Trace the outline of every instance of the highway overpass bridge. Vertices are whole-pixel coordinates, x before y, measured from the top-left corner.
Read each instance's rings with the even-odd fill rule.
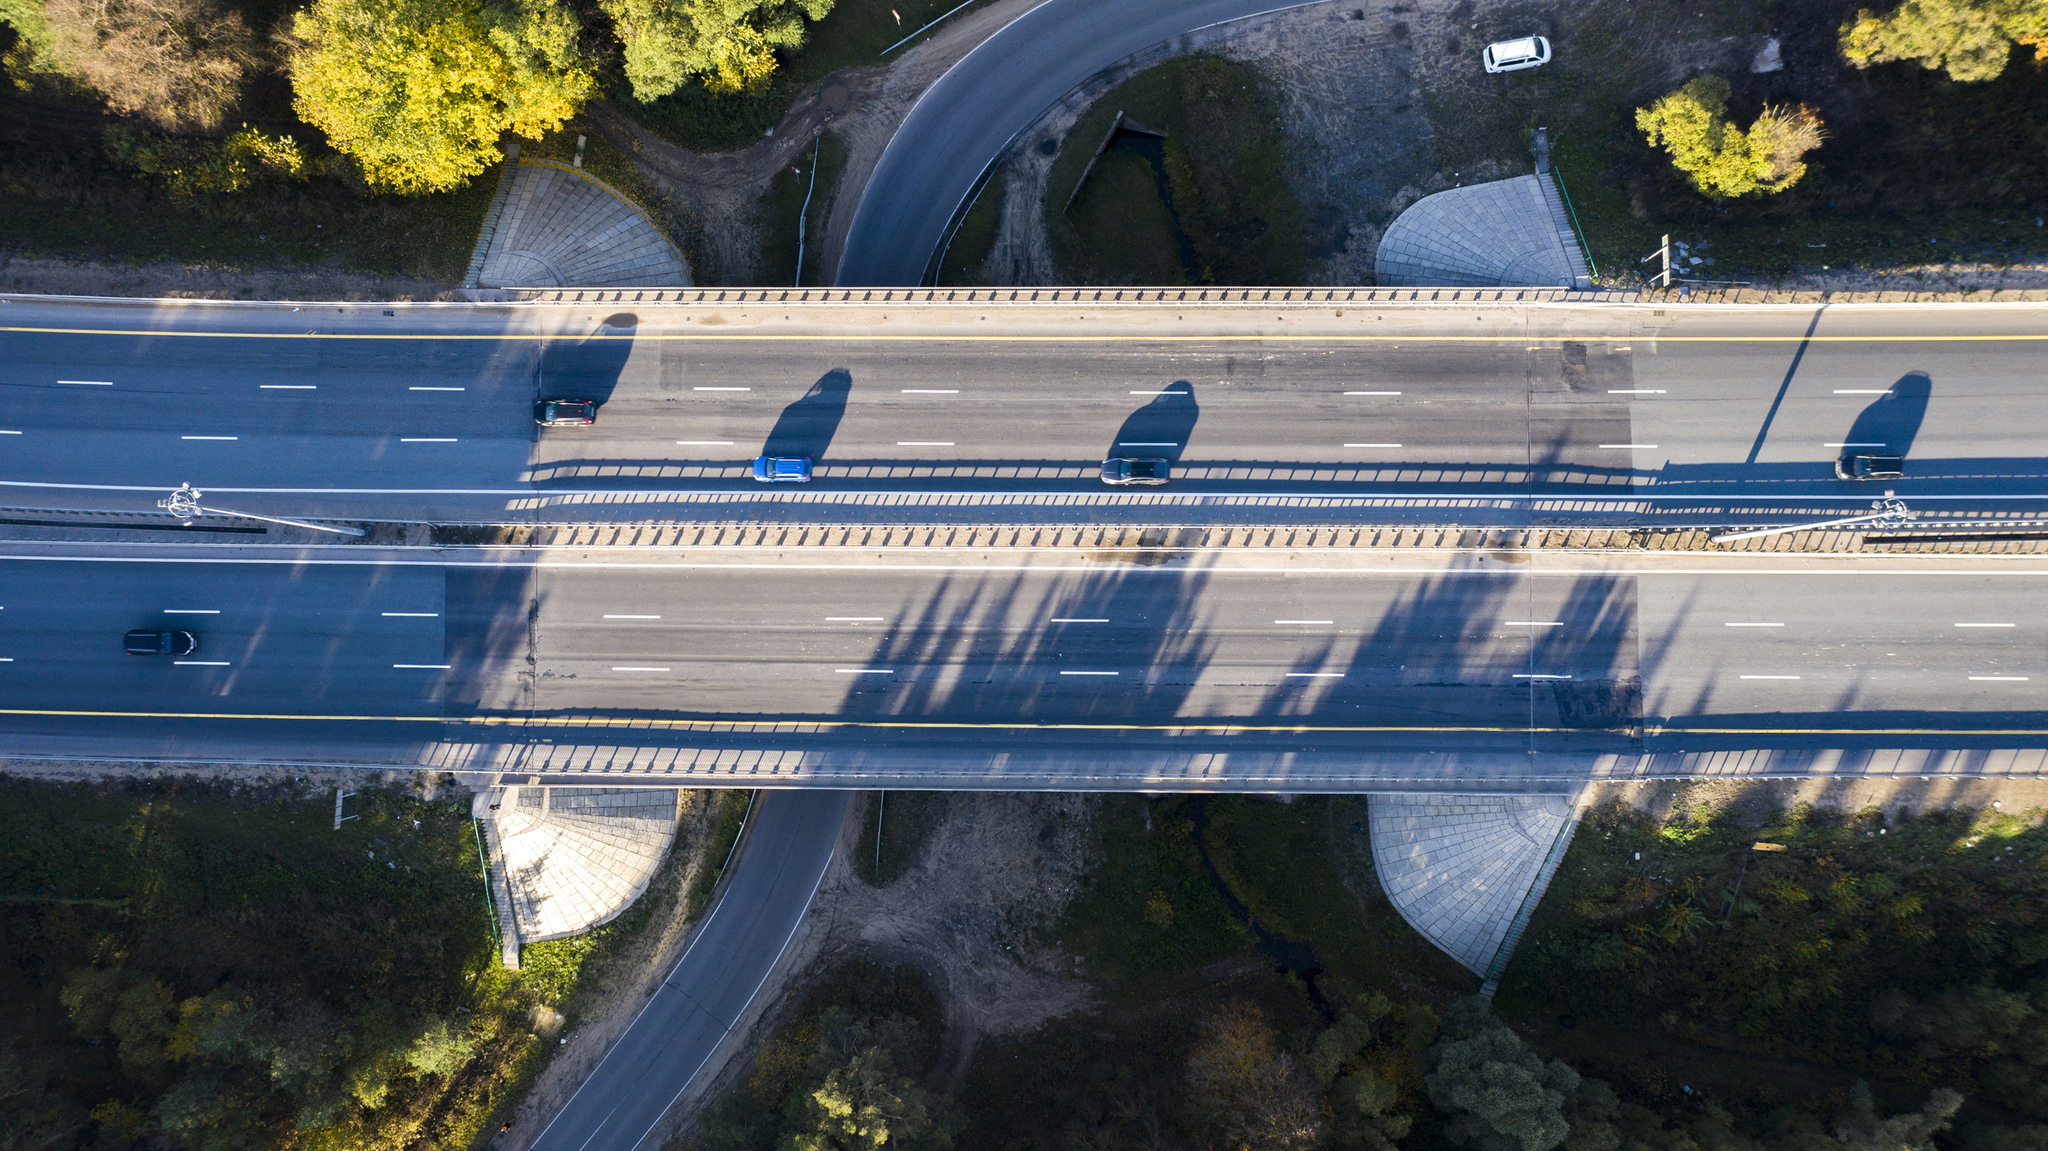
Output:
[[[1459,524],[1497,528],[1794,522],[1855,513],[1877,493],[1832,475],[1845,450],[1905,455],[1897,492],[1932,524],[1993,525],[2024,542],[2048,492],[2039,368],[2048,312],[2042,305],[1701,308],[1581,299],[1552,291],[1150,290],[923,292],[869,290],[558,293],[554,302],[435,305],[232,305],[13,298],[0,307],[0,484],[11,507],[0,631],[6,739],[16,754],[378,762],[752,785],[1342,789],[1554,786],[1585,775],[1844,770],[2034,770],[2048,735],[2037,588],[2048,564],[2020,555],[1621,554],[1480,547],[1110,552],[1084,548],[924,549],[467,547],[310,544],[310,535],[137,532],[156,497],[188,481],[229,507],[270,515],[404,523],[747,520],[802,524]],[[113,632],[172,621],[203,635],[200,659],[147,662],[115,651]],[[1115,453],[1174,459],[1176,482],[1150,493],[1103,489],[1093,470]],[[814,456],[817,482],[791,491],[753,484],[746,463],[762,453]],[[536,430],[532,402],[560,394],[600,401],[595,428]]]

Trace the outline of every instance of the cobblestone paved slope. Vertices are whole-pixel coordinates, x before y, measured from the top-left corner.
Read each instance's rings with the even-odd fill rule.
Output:
[[[579,169],[546,161],[519,161],[500,216],[496,220],[478,279],[481,287],[691,287],[691,272],[683,256],[638,208],[608,186]]]

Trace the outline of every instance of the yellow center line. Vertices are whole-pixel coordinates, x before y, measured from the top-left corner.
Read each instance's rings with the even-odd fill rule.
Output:
[[[416,723],[491,727],[576,728],[746,732],[752,730],[798,731],[848,728],[863,729],[987,731],[1053,731],[1248,734],[1597,734],[1630,731],[1634,729],[1466,725],[1340,725],[1265,725],[1234,723],[1117,724],[808,719],[794,720],[685,719],[579,716],[540,719],[518,716],[482,716],[458,717],[64,710],[60,709],[0,709],[4,716],[121,719]],[[1737,735],[1838,735],[2045,736],[2048,728],[1949,729],[1941,728],[1828,728],[1668,727],[1653,725],[1641,729],[1644,736]]]
[[[1531,337],[1526,333],[1499,335],[1362,335],[1325,334],[1177,335],[1153,334],[1134,335],[918,334],[683,333],[556,335],[533,333],[479,334],[165,331],[0,326],[0,333],[225,339],[312,340],[548,342],[636,341],[893,343],[1140,343],[1189,344],[1227,342],[1482,343],[1525,343]],[[1670,335],[1656,334],[1535,337],[1600,343],[1629,338],[1675,343],[1896,343],[2048,341],[2048,333],[2039,334],[1865,335]]]

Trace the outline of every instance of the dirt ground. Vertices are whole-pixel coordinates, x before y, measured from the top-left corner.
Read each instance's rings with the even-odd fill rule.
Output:
[[[667,1149],[694,1147],[694,1118],[704,1105],[741,1086],[762,1043],[777,1033],[800,998],[787,989],[802,986],[810,976],[854,954],[916,965],[945,999],[947,1016],[936,1075],[957,1087],[983,1037],[1022,1033],[1093,1002],[1094,988],[1075,973],[1076,959],[1051,942],[1052,931],[1081,877],[1094,864],[1092,842],[1099,797],[1071,794],[953,792],[945,816],[932,826],[920,857],[898,880],[877,889],[856,878],[850,859],[867,844],[856,843],[873,793],[864,793],[851,807],[834,860],[793,945],[756,1001],[739,1039],[713,1057],[724,1061],[715,1075],[705,1077],[670,1113]]]
[[[459,285],[424,279],[360,274],[331,269],[291,268],[241,273],[213,267],[165,262],[132,266],[77,260],[0,256],[0,291],[37,294],[160,299],[196,299],[433,301],[460,298]]]

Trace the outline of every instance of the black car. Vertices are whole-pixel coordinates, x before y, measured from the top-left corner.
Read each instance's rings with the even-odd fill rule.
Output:
[[[1846,480],[1884,480],[1903,478],[1903,457],[1871,455],[1844,455],[1835,462],[1834,468],[1837,479]]]
[[[136,629],[125,633],[125,651],[132,655],[164,655],[182,657],[194,654],[197,648],[197,637],[189,631],[172,630]]]
[[[1111,458],[1104,461],[1101,471],[1101,479],[1103,483],[1115,486],[1145,485],[1149,486],[1162,485],[1168,482],[1170,471],[1170,461],[1160,458]]]
[[[535,407],[535,419],[537,424],[544,426],[586,426],[594,424],[598,406],[593,400],[558,398],[538,401]]]

